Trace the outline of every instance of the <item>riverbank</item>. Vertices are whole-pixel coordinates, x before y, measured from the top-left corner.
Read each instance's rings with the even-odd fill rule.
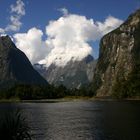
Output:
[[[60,102],[76,101],[85,100],[90,100],[93,98],[89,97],[75,96],[66,96],[68,97],[53,99],[39,99],[25,100],[21,100],[18,98],[3,99],[0,99],[0,103],[5,102],[9,103],[10,102],[17,102],[15,103],[20,102],[21,104],[21,102],[25,103],[29,103],[27,102],[31,103],[35,102],[33,103],[43,103],[48,102],[46,103]]]
[[[55,99],[48,99],[34,100],[23,100],[20,102],[30,102],[41,103],[45,103],[45,102],[47,103],[51,103],[55,102],[53,103],[58,102],[64,102],[77,101],[91,100],[93,99],[90,97],[74,96],[76,97],[70,96],[67,97]]]
[[[42,99],[26,100],[21,100],[18,98],[2,99],[0,99],[0,103],[11,103],[9,102],[13,103],[11,102],[16,103],[50,103],[61,102],[65,102],[76,101],[74,102],[79,101],[87,101],[85,100],[94,101],[140,101],[140,97],[127,98],[123,99],[118,99],[110,97],[106,96],[108,97],[96,97],[80,96],[67,96],[63,98],[53,99]]]

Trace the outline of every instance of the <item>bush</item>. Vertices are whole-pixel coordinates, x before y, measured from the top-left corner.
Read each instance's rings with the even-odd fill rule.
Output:
[[[18,110],[11,110],[9,111],[5,113],[4,112],[0,119],[1,120],[0,123],[0,138],[2,138],[4,140],[31,140],[30,129],[28,126],[28,125],[25,119],[22,115],[20,111]]]

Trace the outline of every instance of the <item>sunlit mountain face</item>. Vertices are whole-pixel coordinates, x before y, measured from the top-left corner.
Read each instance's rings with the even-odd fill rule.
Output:
[[[36,64],[35,63],[34,67],[49,83],[54,85],[56,86],[63,85],[68,88],[70,89],[72,88],[76,88],[78,89],[82,87],[83,86],[87,86],[92,82],[94,73],[94,69],[96,65],[97,60],[93,60],[95,59],[90,55],[88,55],[88,56],[81,60],[71,60],[66,64],[62,66],[56,65],[55,63],[50,65],[49,67],[46,67],[46,65]]]

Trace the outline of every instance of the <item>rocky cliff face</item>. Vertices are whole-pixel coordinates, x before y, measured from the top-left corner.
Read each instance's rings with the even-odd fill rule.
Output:
[[[92,82],[93,78],[94,69],[96,64],[96,62],[93,58],[93,57],[89,55],[87,57],[80,61],[70,61],[63,67],[56,66],[54,63],[47,68],[46,69],[44,65],[35,64],[34,67],[50,84],[54,84],[55,86],[62,85],[66,86],[68,88],[80,88],[81,86],[85,86]]]
[[[47,84],[46,80],[43,79],[39,74],[39,73],[34,70],[31,64],[28,59],[23,52],[18,49],[11,40],[9,36],[2,36],[4,37],[0,37],[0,87],[7,87],[12,85],[16,83],[19,84]]]
[[[94,89],[95,93],[96,92],[97,96],[108,96],[112,95],[115,91],[121,92],[123,91],[117,90],[122,88],[124,90],[125,94],[127,94],[130,85],[128,84],[132,84],[132,79],[134,79],[134,74],[136,78],[137,77],[134,81],[138,80],[137,81],[137,87],[133,88],[132,90],[136,90],[135,88],[138,88],[138,81],[140,81],[140,29],[140,10],[137,10],[136,12],[130,15],[124,24],[123,24],[118,28],[110,33],[109,33],[102,38],[100,44],[100,49],[99,58],[96,66],[93,83]],[[128,90],[125,90],[125,88],[128,88]],[[120,86],[125,86],[123,87],[118,87]]]

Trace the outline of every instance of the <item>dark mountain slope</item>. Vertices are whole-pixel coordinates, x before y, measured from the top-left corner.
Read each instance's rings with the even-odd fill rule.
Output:
[[[42,85],[47,84],[46,80],[45,80],[40,76],[38,72],[35,71],[25,54],[17,48],[11,40],[9,36],[3,36],[1,37],[0,38],[0,87],[5,87],[10,86],[16,83],[17,84],[31,84]]]

